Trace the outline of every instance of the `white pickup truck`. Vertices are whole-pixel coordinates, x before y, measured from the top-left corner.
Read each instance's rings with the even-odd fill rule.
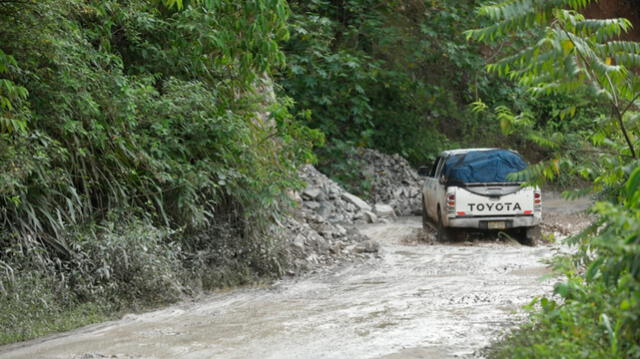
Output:
[[[431,221],[437,225],[439,239],[443,240],[456,239],[461,228],[469,228],[507,231],[526,244],[534,244],[540,237],[539,225],[542,217],[542,201],[540,188],[522,186],[522,182],[515,180],[510,173],[517,173],[525,169],[527,165],[520,155],[513,151],[493,148],[479,148],[477,149],[461,149],[445,151],[440,154],[431,168],[420,168],[420,174],[426,177],[422,190],[423,215],[423,226],[427,227]]]

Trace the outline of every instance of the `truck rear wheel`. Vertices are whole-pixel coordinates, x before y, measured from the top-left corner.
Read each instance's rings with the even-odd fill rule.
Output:
[[[447,242],[456,239],[456,234],[455,229],[445,227],[443,222],[440,208],[438,206],[437,213],[437,240],[443,242]]]
[[[422,226],[424,231],[428,231],[432,228],[431,227],[429,224],[429,220],[427,210],[425,203],[424,193],[422,196]]]
[[[542,239],[542,235],[540,226],[532,226],[534,227],[530,227],[526,228],[525,233],[524,240],[525,238],[525,245],[535,246],[540,243]]]
[[[541,242],[542,236],[541,231],[539,226],[535,226],[533,227],[522,227],[516,228],[509,232],[513,235],[513,236],[520,244],[528,246],[535,246]]]

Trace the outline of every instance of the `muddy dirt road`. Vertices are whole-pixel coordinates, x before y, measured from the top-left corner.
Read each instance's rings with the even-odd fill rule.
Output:
[[[535,296],[550,292],[554,279],[540,279],[549,272],[541,260],[551,257],[559,247],[553,246],[526,247],[513,242],[489,240],[455,244],[431,244],[417,240],[421,222],[419,217],[405,217],[391,224],[369,225],[362,230],[381,244],[381,258],[364,263],[355,264],[294,280],[284,280],[269,288],[242,289],[210,295],[205,299],[139,315],[129,315],[121,320],[88,327],[66,334],[0,348],[0,357],[5,359],[32,358],[256,358],[262,359],[311,358],[443,358],[472,356],[519,316],[516,312]],[[571,231],[580,225],[580,217],[574,213],[587,207],[587,202],[568,203],[550,198],[545,205],[547,217],[560,227],[565,218]]]

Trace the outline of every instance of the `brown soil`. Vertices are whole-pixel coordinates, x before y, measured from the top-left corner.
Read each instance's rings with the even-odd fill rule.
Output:
[[[583,11],[583,14],[588,18],[598,19],[617,18],[627,18],[633,24],[633,28],[627,33],[621,36],[621,40],[640,41],[640,1],[634,0],[602,0],[597,2],[594,2]]]

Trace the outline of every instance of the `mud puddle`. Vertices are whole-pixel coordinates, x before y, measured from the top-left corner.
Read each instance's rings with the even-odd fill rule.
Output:
[[[469,357],[522,315],[520,308],[534,297],[551,291],[554,280],[544,276],[550,273],[541,260],[550,258],[558,248],[554,246],[525,247],[513,242],[480,241],[473,244],[431,244],[420,240],[420,217],[407,217],[390,224],[367,225],[362,231],[381,244],[381,259],[335,269],[327,273],[296,280],[286,280],[266,289],[245,289],[210,295],[204,300],[139,315],[128,315],[124,319],[85,328],[50,339],[40,340],[0,348],[0,357],[5,358],[234,358],[347,358],[396,359]]]

